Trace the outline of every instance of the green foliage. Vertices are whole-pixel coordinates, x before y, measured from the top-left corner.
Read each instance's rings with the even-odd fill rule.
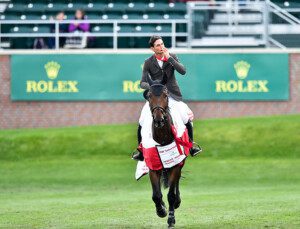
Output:
[[[216,119],[200,121],[195,123],[196,131],[196,136],[205,148],[205,156],[209,157],[220,158],[242,157],[247,158],[251,157],[278,158],[290,157],[296,158],[300,156],[300,115],[292,115],[288,116],[279,116],[263,117],[247,118],[225,119]]]
[[[194,123],[195,129],[195,139],[202,145],[205,150],[204,157],[224,158],[241,157],[299,157],[300,153],[300,115],[292,115],[290,116],[281,116],[250,118],[201,120]],[[130,124],[126,125],[110,125],[87,127],[79,127],[52,129],[16,130],[4,130],[0,131],[0,160],[15,160],[33,158],[48,158],[60,156],[84,157],[95,155],[129,155],[136,145],[136,124]]]

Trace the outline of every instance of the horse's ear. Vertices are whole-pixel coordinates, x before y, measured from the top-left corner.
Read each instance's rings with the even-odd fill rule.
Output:
[[[149,89],[146,89],[143,93],[143,97],[147,100],[149,100]]]
[[[166,72],[163,73],[163,78],[161,82],[161,84],[166,85],[167,81],[167,77],[168,79]]]
[[[147,79],[147,81],[151,87],[152,83],[153,85],[153,81],[149,73],[148,72]]]

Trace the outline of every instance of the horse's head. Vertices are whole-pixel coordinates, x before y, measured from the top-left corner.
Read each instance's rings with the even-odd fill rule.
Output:
[[[150,88],[147,96],[148,98],[149,103],[151,111],[153,118],[154,126],[158,128],[163,127],[165,124],[168,118],[168,93],[167,89],[165,85],[167,81],[167,77],[165,73],[161,81],[157,80],[153,81],[149,74],[147,80],[150,86]]]

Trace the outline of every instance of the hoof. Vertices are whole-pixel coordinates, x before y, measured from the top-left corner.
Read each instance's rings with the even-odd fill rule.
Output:
[[[168,228],[174,228],[175,226],[175,217],[173,216],[169,216],[168,219]]]
[[[156,210],[157,215],[161,218],[163,218],[167,216],[167,210],[164,204],[163,205],[162,203],[161,208],[157,209]]]

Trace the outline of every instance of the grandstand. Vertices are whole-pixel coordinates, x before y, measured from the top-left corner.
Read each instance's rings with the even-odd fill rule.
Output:
[[[300,1],[292,0],[260,1],[256,0],[232,1],[195,1],[149,0],[145,1],[137,0],[82,0],[78,1],[66,0],[42,0],[38,1],[26,0],[0,0],[0,48],[7,49],[31,49],[36,38],[47,39],[51,37],[55,39],[55,48],[60,49],[59,37],[71,37],[92,38],[92,43],[86,44],[86,39],[82,39],[83,44],[77,48],[147,48],[147,39],[153,34],[159,34],[164,37],[166,45],[172,47],[194,48],[221,47],[276,47],[283,48],[300,46]],[[66,33],[59,33],[60,24],[71,24],[76,9],[83,9],[86,13],[87,18],[85,21],[90,23],[90,32],[82,34]],[[60,11],[65,11],[65,21],[59,21],[52,19]]]

